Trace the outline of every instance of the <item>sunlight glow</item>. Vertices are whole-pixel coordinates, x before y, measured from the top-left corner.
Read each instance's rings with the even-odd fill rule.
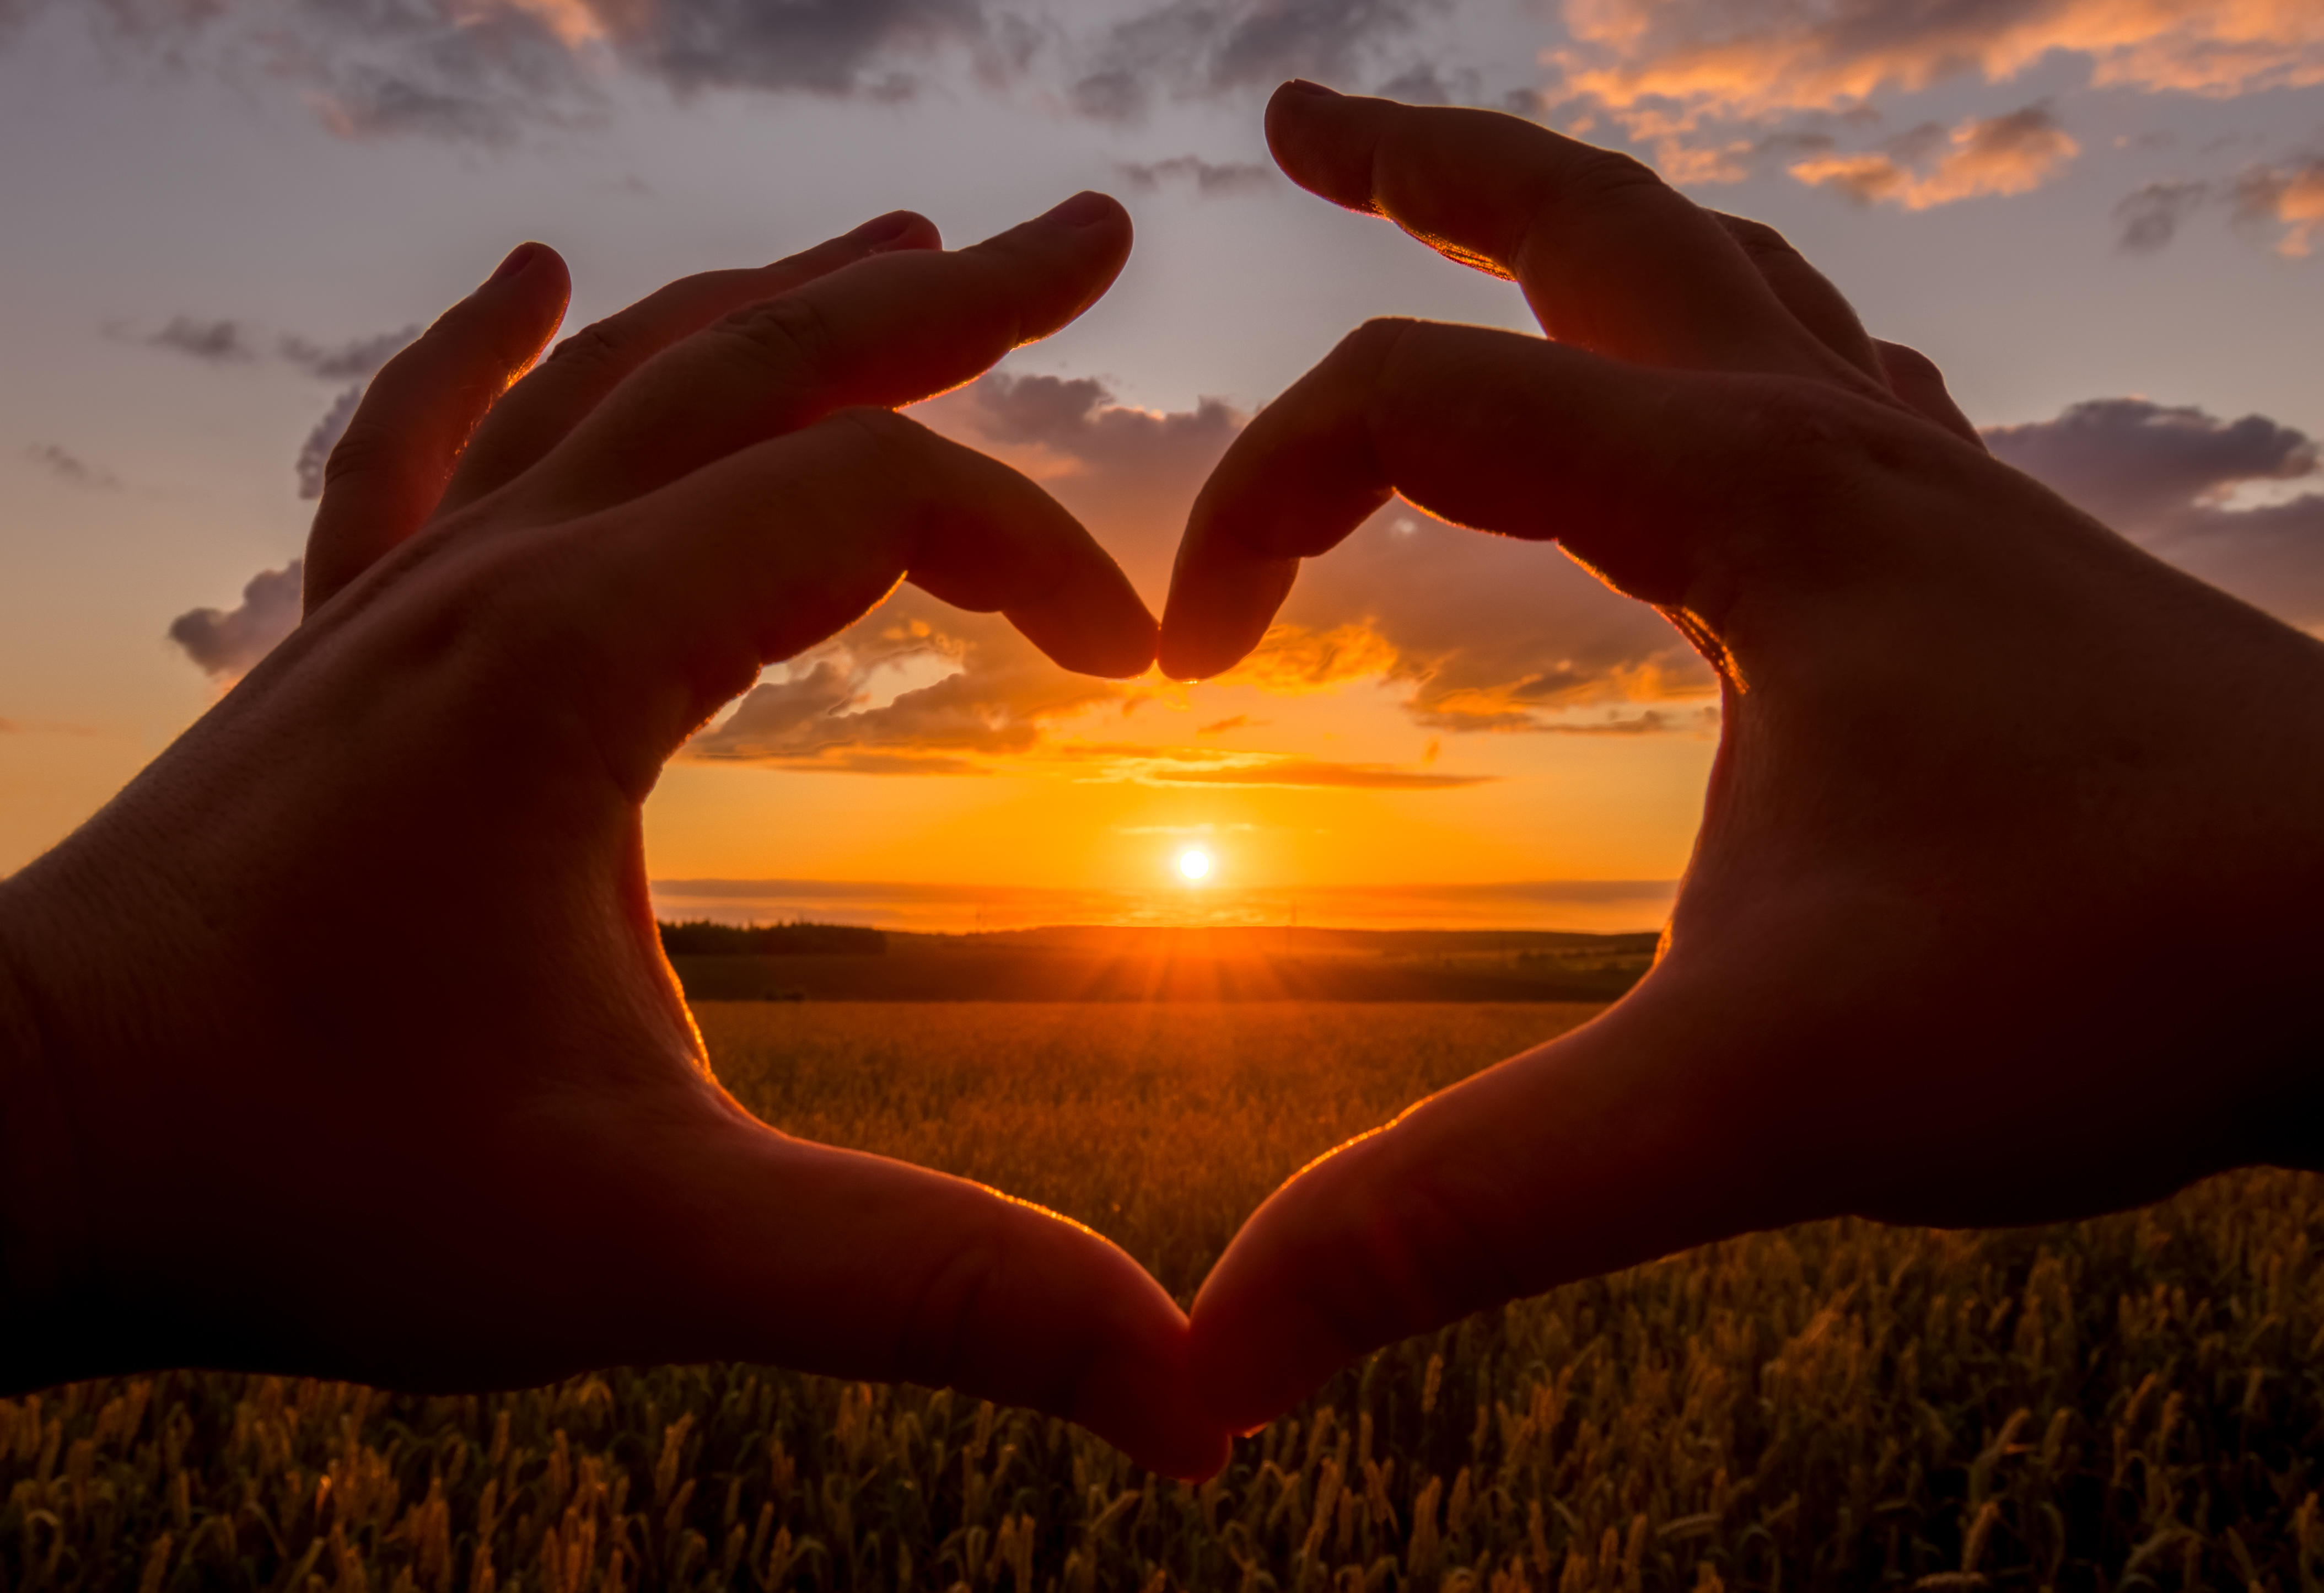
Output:
[[[1206,852],[1197,849],[1190,849],[1181,853],[1176,859],[1178,871],[1189,882],[1199,882],[1210,873],[1211,860]]]

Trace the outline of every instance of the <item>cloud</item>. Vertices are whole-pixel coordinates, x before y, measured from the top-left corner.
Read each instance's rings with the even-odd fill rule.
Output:
[[[119,490],[123,483],[114,472],[86,460],[60,445],[51,442],[28,446],[23,451],[23,456],[55,477],[72,486],[96,491]]]
[[[2224,421],[2198,408],[2163,406],[2140,398],[2116,398],[2079,403],[2048,421],[1990,429],[1984,435],[1997,456],[2036,477],[2147,549],[2298,626],[2324,625],[2324,456],[2308,435],[2258,414]],[[2284,490],[2313,483],[2305,493]]]
[[[2119,227],[2117,247],[2127,254],[2154,254],[2171,242],[2180,227],[2209,198],[2208,183],[2181,180],[2163,180],[2146,184],[2120,201],[2112,214]]]
[[[295,560],[281,570],[260,572],[244,586],[240,605],[229,611],[202,607],[172,620],[167,634],[200,667],[216,679],[229,681],[243,675],[296,627],[301,612],[302,561]]]
[[[294,464],[300,498],[309,501],[321,497],[329,455],[350,424],[367,386],[360,380],[341,392],[303,440]]]
[[[179,314],[159,330],[143,339],[148,346],[167,349],[206,363],[219,365],[250,364],[262,357],[243,324],[232,319],[205,320]]]
[[[1255,162],[1214,163],[1189,154],[1146,163],[1121,162],[1116,168],[1134,189],[1150,191],[1169,181],[1190,184],[1200,196],[1205,199],[1265,191],[1275,185],[1276,174],[1273,167]]]
[[[1789,165],[1790,175],[1811,186],[1829,187],[1858,203],[1891,202],[1914,211],[1976,197],[2017,194],[2034,190],[2079,153],[2080,145],[2059,126],[2047,107],[2037,104],[1996,117],[1963,121],[1947,133],[1931,124],[1894,142],[1887,153],[1814,154]],[[1920,150],[1937,144],[1942,150],[1924,171],[1914,169]]]
[[[921,64],[947,46],[966,53],[975,75],[997,82],[1022,70],[1044,42],[1041,28],[981,0],[109,0],[87,14],[109,42],[142,48],[173,64],[199,64],[235,79],[273,79],[292,88],[332,133],[352,139],[415,135],[486,144],[508,144],[533,126],[568,127],[602,124],[610,114],[609,79],[617,72],[658,84],[677,97],[724,88],[901,99],[919,90]]]
[[[1426,17],[1450,10],[1452,0],[1166,0],[1165,4],[1113,24],[1080,52],[1086,63],[1066,96],[1074,109],[1101,120],[1132,120],[1150,110],[1158,92],[1171,98],[1190,99],[1271,88],[1286,77],[1345,81],[1381,57],[1387,45],[1415,32]]]
[[[2285,228],[2274,245],[2276,252],[2288,257],[2307,257],[2319,232],[2324,232],[2324,155],[2281,166],[2260,165],[2246,169],[2232,183],[2230,196],[2237,219],[2250,224],[2278,223]]]
[[[161,329],[134,340],[216,366],[244,366],[268,363],[288,367],[321,380],[339,382],[366,379],[421,333],[417,324],[384,333],[326,344],[295,333],[284,333],[269,341],[249,324],[234,318],[207,318],[180,314],[172,317]],[[113,335],[122,335],[124,329],[115,326]]]
[[[785,678],[753,687],[729,716],[692,740],[687,755],[706,761],[739,761],[857,773],[964,774],[987,772],[995,759],[1028,756],[1040,748],[1050,722],[1125,696],[1128,687],[1072,673],[1050,662],[1002,618],[960,613],[908,586],[837,640],[785,665]],[[875,704],[873,689],[884,672],[915,665],[941,677]]]
[[[1233,716],[1201,726],[1195,733],[1199,736],[1221,735],[1236,730],[1260,727],[1268,723],[1246,714]]]
[[[298,335],[285,335],[277,343],[279,358],[312,376],[327,381],[363,380],[374,375],[394,355],[419,337],[422,329],[415,324],[392,332],[349,340],[333,345],[319,345]]]
[[[1213,748],[1120,744],[1082,744],[1059,746],[1053,753],[1059,761],[1099,764],[1102,779],[1157,786],[1211,785],[1408,791],[1449,790],[1496,783],[1500,776],[1434,773],[1394,764],[1345,762],[1268,752],[1234,752]]]
[[[2233,221],[2249,232],[2281,227],[2272,244],[2275,252],[2288,258],[2307,258],[2324,227],[2324,156],[2307,155],[2280,162],[2250,164],[2231,179],[2214,181],[2177,180],[2151,182],[2128,196],[2116,208],[2115,218],[2122,228],[2117,243],[2126,253],[2153,254],[2169,244],[2185,220],[2199,209],[2216,203],[2226,206]]]
[[[2093,86],[2217,97],[2324,83],[2324,10],[2305,0],[1939,0],[1908,5],[1891,0],[1564,0],[1571,44],[1550,53],[1557,75],[1545,97],[1579,114],[1603,116],[1653,147],[1665,169],[1684,181],[1735,180],[1749,170],[1737,128],[1784,124],[1804,115],[1862,112],[1885,95],[1919,92],[1955,79],[2002,84],[2055,57],[2080,60]],[[1861,181],[1879,181],[1864,155]]]
[[[1406,709],[1423,726],[1458,731],[1550,729],[1606,703],[1701,697],[1715,690],[1715,679],[1674,629],[1654,611],[1613,593],[1550,545],[1480,536],[1394,504],[1328,556],[1307,563],[1277,627],[1226,681],[1286,695],[1322,690],[1371,678],[1407,688]],[[1247,416],[1215,399],[1162,414],[1120,404],[1099,381],[1001,375],[967,387],[918,412],[933,425],[1024,468],[1095,531],[1144,589],[1157,597],[1166,587],[1187,505]]]

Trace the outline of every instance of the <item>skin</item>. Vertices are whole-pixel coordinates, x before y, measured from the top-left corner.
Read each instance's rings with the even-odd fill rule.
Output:
[[[2324,1024],[2312,1000],[2324,936],[2324,645],[2163,565],[1984,452],[1925,358],[1868,338],[1842,297],[1770,230],[1699,208],[1631,161],[1489,112],[1414,108],[1291,84],[1269,106],[1269,143],[1296,182],[1522,285],[1546,338],[1401,320],[1365,325],[1257,418],[1225,456],[1194,507],[1163,623],[1161,665],[1182,679],[1219,672],[1256,644],[1304,559],[1324,553],[1396,493],[1453,522],[1562,545],[1621,591],[1668,614],[1722,674],[1724,725],[1699,837],[1658,963],[1633,994],[1589,1025],[1438,1095],[1304,1171],[1260,1208],[1207,1279],[1192,1312],[1196,1369],[1222,1421],[1240,1431],[1265,1422],[1373,1347],[1554,1285],[1744,1231],[1845,1213],[1939,1226],[2031,1223],[2114,1210],[2241,1163],[2324,1164],[2316,1123]]]
[[[1302,1172],[1255,1214],[1185,1317],[1127,1256],[1068,1222],[957,1180],[781,1136],[719,1089],[654,936],[638,815],[664,758],[762,666],[837,632],[906,577],[964,607],[1002,611],[1065,667],[1134,675],[1156,655],[1155,625],[1102,551],[1031,482],[892,415],[1071,320],[1108,285],[1129,248],[1127,218],[1097,195],[957,255],[902,214],[770,269],[690,277],[580,335],[515,385],[563,314],[563,263],[530,245],[381,375],[337,455],[309,552],[307,623],[84,829],[0,887],[0,1383],[189,1364],[329,1375],[420,1389],[506,1386],[615,1363],[733,1358],[949,1385],[1072,1417],[1160,1471],[1194,1477],[1358,1354],[1495,1303],[1728,1234],[1842,1212],[1939,1224],[2040,1221],[2122,1207],[2243,1162],[2315,1165],[2319,1021],[2301,998],[2324,944],[2324,646],[2158,563],[1984,452],[1926,359],[1868,337],[1840,295],[1769,230],[1693,207],[1634,163],[1501,116],[1404,107],[1292,85],[1269,107],[1269,140],[1296,181],[1523,284],[1547,338],[1400,321],[1367,325],[1250,424],[1195,504],[1157,644],[1170,674],[1215,674],[1255,646],[1296,573],[1398,492],[1442,516],[1565,548],[1694,639],[1725,680],[1723,741],[1664,956],[1634,994],[1593,1023],[1436,1097]]]
[[[378,376],[333,460],[306,560],[307,618],[294,634],[86,827],[0,888],[0,1378],[17,1387],[182,1364],[336,1376],[421,1391],[514,1386],[611,1364],[734,1359],[943,1385],[1070,1417],[1166,1474],[1204,1476],[1223,1462],[1226,1437],[1191,1392],[1185,1315],[1130,1257],[1077,1225],[959,1179],[788,1137],[755,1121],[718,1086],[655,933],[643,873],[639,810],[667,756],[760,671],[851,624],[905,578],[964,607],[1002,612],[1064,666],[1123,677],[1150,665],[1156,622],[1087,532],[1028,479],[892,414],[1068,322],[1108,287],[1130,248],[1129,218],[1110,199],[1088,194],[977,247],[946,254],[925,219],[899,213],[774,267],[689,277],[576,336],[520,381],[564,315],[568,277],[553,252],[529,245]]]

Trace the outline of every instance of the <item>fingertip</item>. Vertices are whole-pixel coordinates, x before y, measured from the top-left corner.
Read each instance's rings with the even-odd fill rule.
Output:
[[[1120,570],[1108,560],[1102,568],[1082,573],[1038,607],[1009,611],[1008,617],[1055,662],[1077,672],[1105,679],[1128,680],[1145,673],[1155,662],[1160,625]]]
[[[1277,88],[1264,113],[1264,132],[1270,152],[1282,171],[1298,185],[1347,208],[1371,210],[1369,178],[1369,148],[1351,150],[1347,134],[1351,112],[1374,102],[1350,96],[1303,79],[1293,79]]]

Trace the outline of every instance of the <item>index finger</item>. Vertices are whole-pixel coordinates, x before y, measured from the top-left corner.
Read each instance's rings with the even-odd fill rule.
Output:
[[[1821,343],[1789,311],[1725,227],[1637,161],[1500,113],[1468,108],[1411,107],[1293,82],[1277,92],[1267,111],[1267,134],[1275,158],[1293,181],[1337,204],[1383,216],[1452,259],[1517,281],[1542,326],[1555,339],[1647,365],[1812,375],[1865,386],[1871,377]]]
[[[862,260],[779,296],[742,308],[654,357],[595,407],[540,464],[537,486],[518,488],[553,512],[583,513],[630,500],[741,449],[854,406],[897,407],[973,380],[1011,348],[1057,331],[1102,295],[1127,260],[1131,238],[1128,214],[1105,195],[1086,192],[1039,218],[964,250],[906,250]]]

